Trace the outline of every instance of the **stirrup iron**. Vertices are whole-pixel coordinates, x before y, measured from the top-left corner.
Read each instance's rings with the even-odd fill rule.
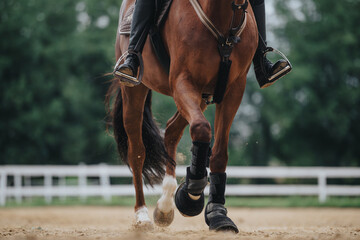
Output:
[[[271,76],[266,76],[266,77],[269,81],[269,83],[273,83],[274,82],[278,79],[284,76],[289,73],[292,69],[292,65],[286,56],[280,51],[276,49],[271,47],[268,47],[264,50],[263,55],[265,59],[266,56],[269,52],[273,52],[279,55],[287,62],[287,66],[278,72]],[[261,61],[261,65],[262,69],[265,69],[263,61]]]
[[[143,61],[141,54],[132,50],[128,50],[120,57],[115,65],[113,73],[119,80],[122,83],[129,87],[133,87],[138,85],[141,83],[143,75],[144,70]],[[125,74],[117,70],[119,66],[123,61],[129,54],[134,54],[136,55],[138,59],[140,64],[139,66],[140,70],[138,71],[138,75],[135,77]]]

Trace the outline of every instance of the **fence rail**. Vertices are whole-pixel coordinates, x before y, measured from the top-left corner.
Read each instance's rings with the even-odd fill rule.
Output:
[[[5,165],[0,167],[0,205],[5,206],[7,198],[14,197],[19,204],[24,197],[43,196],[49,204],[53,197],[58,197],[77,196],[83,198],[90,196],[101,196],[106,200],[110,200],[112,196],[133,196],[135,193],[133,185],[126,184],[116,185],[111,184],[110,177],[133,177],[127,166],[112,166],[104,164],[98,165],[52,166]],[[318,195],[320,203],[326,201],[327,196],[360,196],[360,186],[356,185],[327,185],[327,179],[334,178],[360,178],[360,168],[334,167],[239,167],[231,166],[227,168],[228,178],[256,178],[285,179],[289,178],[296,179],[317,179],[317,185],[292,185],[284,184],[258,185],[228,184],[226,194],[233,196],[244,196],[248,195],[257,196],[278,196],[301,195]],[[156,195],[161,194],[161,186],[156,186],[153,188],[144,188],[145,195]],[[42,186],[33,186],[31,182],[31,177],[42,177],[44,180]],[[184,177],[186,172],[185,166],[177,166],[176,173],[178,177]],[[66,181],[66,177],[74,177],[78,180],[76,185],[67,185]],[[98,185],[88,185],[88,177],[94,177],[99,179]],[[208,188],[205,188],[205,194],[208,194]],[[7,179],[12,179],[11,184]],[[54,181],[55,177],[59,180]]]

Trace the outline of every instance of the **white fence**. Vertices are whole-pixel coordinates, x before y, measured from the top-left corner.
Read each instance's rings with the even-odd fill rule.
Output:
[[[19,204],[24,197],[43,196],[47,202],[51,202],[53,197],[58,197],[77,196],[83,198],[90,196],[101,196],[106,200],[110,200],[112,196],[131,196],[135,194],[134,187],[130,184],[114,185],[110,183],[110,178],[115,177],[129,177],[133,176],[126,166],[114,166],[101,164],[97,165],[55,166],[40,166],[10,165],[0,166],[0,206],[5,206],[7,198],[14,197]],[[281,179],[317,179],[317,185],[295,185],[283,184],[261,185],[227,184],[226,195],[237,196],[278,196],[301,195],[318,195],[320,203],[326,201],[327,196],[360,196],[360,185],[327,185],[327,179],[332,178],[360,178],[360,168],[332,167],[236,167],[232,166],[227,168],[227,172],[228,178],[258,178]],[[156,186],[153,188],[144,188],[145,195],[157,195],[161,194],[161,186]],[[178,177],[184,177],[186,172],[185,166],[177,166],[176,173]],[[42,177],[43,179],[41,186],[33,186],[31,182],[33,177]],[[66,179],[72,176],[76,181],[76,185],[67,185]],[[97,184],[89,184],[88,177],[94,177],[98,179]],[[208,194],[208,188],[205,188],[205,194]],[[7,181],[11,178],[11,184]]]

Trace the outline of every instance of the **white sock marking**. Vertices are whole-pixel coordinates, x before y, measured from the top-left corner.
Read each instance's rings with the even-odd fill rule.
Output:
[[[145,207],[143,207],[139,209],[135,212],[136,222],[139,223],[147,222],[151,222],[151,221],[148,215],[148,211],[147,207],[143,206]]]
[[[161,198],[158,201],[158,207],[162,212],[167,213],[174,209],[175,207],[173,196],[175,191],[177,187],[177,183],[176,178],[172,177],[174,176],[168,175],[166,174],[164,178],[162,187],[163,191]]]

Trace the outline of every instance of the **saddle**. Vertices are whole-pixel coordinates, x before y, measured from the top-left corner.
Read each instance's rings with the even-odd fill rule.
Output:
[[[159,61],[166,72],[169,73],[170,65],[170,58],[165,48],[165,46],[160,33],[160,30],[168,15],[173,0],[156,0],[156,14],[155,21],[153,25],[150,30],[149,34],[153,49]],[[129,7],[119,25],[119,35],[130,35],[131,30],[132,18],[134,11],[135,7],[135,3]]]

